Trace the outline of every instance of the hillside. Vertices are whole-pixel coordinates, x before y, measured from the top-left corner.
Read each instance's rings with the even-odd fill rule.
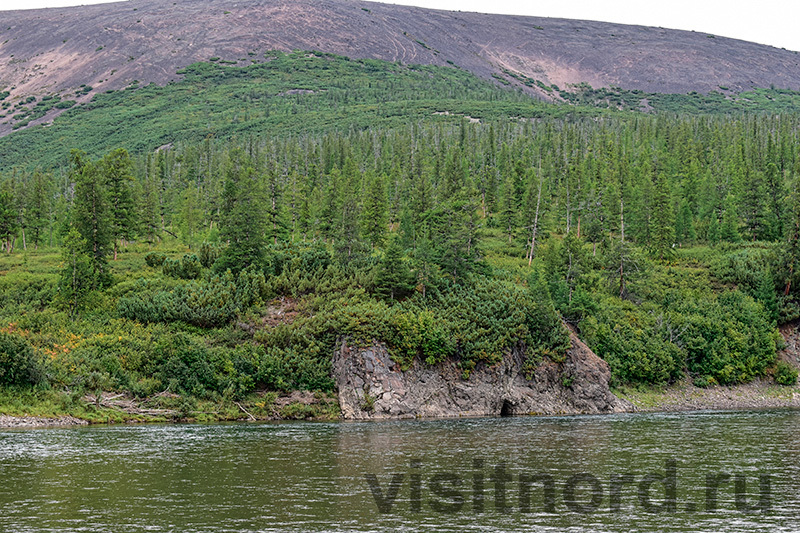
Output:
[[[701,33],[583,21],[440,11],[365,2],[309,0],[181,0],[169,3],[156,0],[132,0],[128,2],[71,8],[3,12],[0,16],[0,92],[9,91],[7,102],[56,94],[83,103],[99,92],[127,87],[133,82],[165,84],[180,77],[175,72],[191,63],[217,58],[242,65],[261,60],[267,50],[317,50],[351,57],[458,67],[502,85],[517,86],[544,99],[561,100],[559,93],[579,84],[658,93],[719,92],[736,93],[760,87],[800,89],[800,55],[794,52]],[[11,123],[0,125],[0,135],[11,132]]]
[[[627,115],[632,111],[662,112],[684,114],[792,114],[800,103],[800,92],[780,89],[758,89],[730,96],[717,92],[680,95],[584,87],[572,93],[561,93],[569,103],[546,103],[520,91],[501,87],[461,69],[428,65],[404,65],[381,60],[355,59],[318,52],[297,51],[287,54],[271,50],[250,66],[232,65],[221,60],[198,62],[176,72],[182,80],[165,85],[133,83],[124,89],[105,91],[80,104],[68,95],[33,96],[0,104],[0,119],[14,134],[0,137],[0,171],[65,167],[72,149],[79,149],[96,158],[119,146],[137,155],[183,143],[196,143],[208,138],[225,142],[234,138],[281,135],[302,136],[429,123],[533,122],[544,118]],[[531,80],[520,76],[521,81],[532,85]]]

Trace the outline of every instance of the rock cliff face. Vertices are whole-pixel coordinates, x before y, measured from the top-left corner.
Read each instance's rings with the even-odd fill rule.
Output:
[[[623,412],[634,409],[631,404],[614,396],[609,389],[610,370],[607,365],[572,333],[572,345],[563,363],[545,362],[536,369],[532,380],[527,380],[521,371],[523,358],[514,353],[509,354],[499,363],[493,366],[478,365],[468,380],[462,379],[461,372],[451,360],[432,367],[418,363],[404,372],[392,361],[385,347],[378,345],[367,348],[353,348],[344,343],[336,354],[333,364],[343,418],[357,420],[372,419],[430,417],[488,416],[532,414],[546,415]]]

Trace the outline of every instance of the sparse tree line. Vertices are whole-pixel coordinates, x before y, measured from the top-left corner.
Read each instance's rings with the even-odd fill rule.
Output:
[[[249,138],[175,146],[133,158],[120,148],[96,160],[76,151],[60,170],[6,174],[0,187],[0,233],[6,254],[43,244],[60,244],[64,257],[57,298],[76,317],[92,292],[112,286],[113,261],[131,240],[156,243],[169,235],[192,249],[183,258],[149,257],[148,263],[168,278],[183,279],[179,288],[164,288],[158,283],[117,291],[119,316],[147,323],[187,323],[202,327],[222,327],[276,296],[336,295],[343,307],[356,300],[373,323],[368,335],[393,342],[400,360],[418,354],[431,361],[460,354],[466,375],[479,360],[490,361],[515,341],[502,327],[529,339],[535,353],[556,359],[565,342],[555,315],[577,325],[593,349],[609,361],[619,382],[667,383],[686,372],[704,382],[736,383],[764,373],[776,360],[775,323],[797,318],[800,223],[799,117],[660,117],[519,121],[451,126],[424,124],[313,137]],[[340,326],[307,323],[308,330],[259,340],[282,368],[271,380],[301,386],[304,378],[289,378],[288,363],[302,346],[323,361],[337,334],[360,331],[356,318],[341,319],[342,310],[317,301],[309,306]],[[505,339],[483,348],[475,325],[499,312],[488,307],[452,343],[431,319],[491,301],[492,290],[519,299],[506,281],[528,287],[519,321],[502,326],[503,316],[483,328]],[[677,250],[695,246],[706,270],[696,277]],[[543,338],[531,340],[538,320]],[[720,284],[712,292],[709,275]],[[315,366],[314,383],[324,372]],[[325,342],[310,338],[314,330]]]

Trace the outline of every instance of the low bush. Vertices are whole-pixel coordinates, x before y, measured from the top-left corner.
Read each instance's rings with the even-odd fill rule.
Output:
[[[784,361],[779,361],[776,366],[774,377],[776,383],[786,386],[791,386],[797,384],[798,374],[798,370]]]
[[[42,380],[41,369],[31,345],[24,338],[8,333],[0,332],[0,385],[19,385],[34,384]]]

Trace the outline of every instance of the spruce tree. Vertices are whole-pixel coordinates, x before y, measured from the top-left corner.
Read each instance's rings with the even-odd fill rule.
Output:
[[[738,220],[735,212],[733,196],[729,194],[726,200],[720,230],[720,238],[722,241],[734,243],[740,241],[740,235],[738,229]]]
[[[708,229],[707,236],[707,241],[712,245],[717,245],[720,241],[720,227],[718,219],[716,215],[712,214]]]
[[[71,215],[72,223],[85,243],[87,253],[91,256],[94,288],[108,285],[111,281],[107,263],[107,257],[112,244],[112,226],[107,188],[100,165],[88,159],[83,152],[73,151],[71,159],[72,164],[71,175],[75,184],[75,191],[74,202]]]
[[[791,183],[791,188],[787,212],[789,218],[786,229],[786,239],[780,257],[784,283],[783,294],[784,298],[789,296],[796,279],[800,273],[800,172],[797,172]],[[800,160],[798,160],[798,170],[800,170]]]
[[[132,191],[134,181],[133,172],[133,163],[126,149],[117,149],[105,156],[102,161],[101,166],[109,204],[109,230],[113,243],[113,259],[117,260],[118,250],[118,241],[124,245],[124,241],[132,239],[136,232],[137,220],[137,213]]]
[[[403,254],[398,237],[390,238],[379,266],[375,280],[375,292],[382,297],[392,300],[404,298],[413,292],[414,286],[414,277],[404,259]]]
[[[7,253],[11,253],[13,249],[13,238],[16,233],[18,225],[18,219],[13,197],[13,189],[9,186],[9,182],[5,182],[0,187],[0,236],[2,247]]]
[[[507,237],[509,245],[511,244],[517,228],[518,207],[516,200],[514,182],[510,177],[505,180],[501,197],[499,217],[499,223],[503,233]]]
[[[93,289],[97,286],[92,258],[86,253],[87,243],[75,228],[70,229],[64,240],[62,254],[64,264],[58,284],[58,300],[68,311],[70,318],[75,319],[86,307]]]
[[[273,244],[287,241],[290,233],[286,207],[284,187],[280,182],[277,172],[271,170],[267,176],[263,186],[266,192],[266,218],[265,237],[267,242]]]
[[[615,240],[607,251],[606,256],[606,273],[611,289],[622,299],[629,295],[629,283],[641,274],[641,262],[637,256],[636,251],[628,241]]]
[[[672,207],[672,200],[666,178],[663,173],[658,173],[652,189],[653,193],[650,202],[651,217],[649,227],[649,246],[658,259],[663,259],[674,252],[672,248],[675,241],[675,220]]]
[[[197,188],[193,186],[189,186],[181,196],[180,202],[179,223],[181,236],[184,243],[191,246],[195,241],[195,236],[200,228],[203,215],[203,211],[200,207],[200,196]]]
[[[215,264],[215,270],[224,272],[229,269],[235,274],[254,264],[259,269],[264,266],[265,250],[266,246],[265,237],[264,195],[261,186],[261,181],[257,179],[252,160],[239,149],[233,151],[227,165],[225,182],[222,197],[223,201],[221,213],[221,237],[229,243]]]
[[[418,233],[417,243],[413,255],[413,263],[417,280],[422,289],[422,295],[424,299],[427,295],[429,289],[435,285],[438,278],[438,268],[433,245],[428,235],[427,227],[422,227]]]
[[[36,171],[33,175],[28,193],[28,217],[30,240],[36,249],[42,240],[46,229],[50,221],[51,205],[52,197],[50,192],[51,188],[49,179],[41,171]]]
[[[384,178],[380,175],[373,175],[367,174],[366,179],[366,196],[363,202],[363,207],[361,213],[361,219],[362,233],[366,239],[373,248],[382,246],[386,238],[387,228],[387,201],[385,183]]]

